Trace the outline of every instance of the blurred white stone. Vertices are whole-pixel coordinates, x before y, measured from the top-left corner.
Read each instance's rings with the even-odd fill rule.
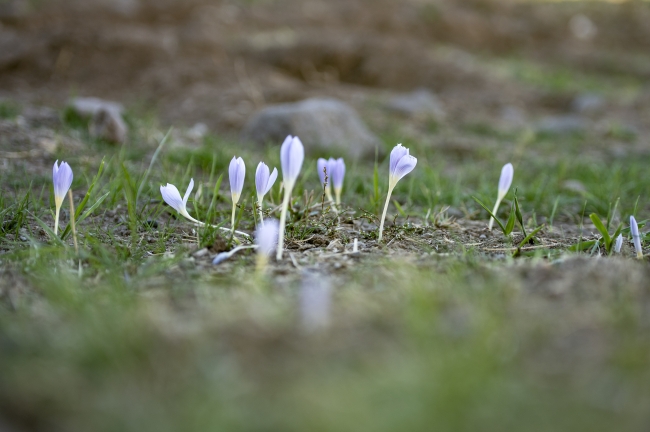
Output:
[[[198,140],[202,138],[206,135],[208,134],[209,130],[208,126],[205,124],[200,122],[198,123],[197,123],[193,126],[187,132],[187,136],[192,139]]]
[[[301,328],[307,332],[312,332],[325,329],[330,326],[331,318],[331,301],[332,293],[330,280],[326,275],[315,273],[304,273],[300,291],[299,307]]]
[[[570,30],[575,37],[580,40],[586,41],[590,41],[596,36],[597,32],[597,28],[591,19],[586,16],[582,14],[576,14],[570,19],[569,26]]]
[[[118,111],[110,109],[102,108],[96,112],[91,121],[90,126],[90,133],[93,137],[105,140],[111,143],[122,144],[126,141],[128,130],[126,124]]]
[[[446,114],[441,102],[436,95],[427,89],[421,88],[409,93],[398,95],[390,99],[387,104],[387,109],[406,116],[420,118],[432,118],[438,120],[444,119]]]

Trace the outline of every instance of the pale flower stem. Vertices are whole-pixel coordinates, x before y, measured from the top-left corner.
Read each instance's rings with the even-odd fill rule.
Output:
[[[258,200],[259,214],[260,220],[260,224],[262,225],[264,224],[263,215],[263,202],[262,200]]]
[[[231,222],[231,234],[234,234],[235,226],[236,207],[236,205],[233,201],[232,211]]]
[[[379,233],[377,242],[380,243],[382,239],[384,223],[388,208],[392,191],[394,187],[393,185],[389,185],[389,187],[385,204],[382,215],[379,229]]]
[[[284,238],[286,219],[287,212],[293,186],[289,187],[286,187],[282,207],[279,225],[278,242],[276,257],[277,260],[281,260],[283,255]]]
[[[341,190],[339,189],[335,189],[335,195],[336,199],[335,201],[337,206],[340,206],[341,200]]]
[[[58,231],[59,218],[60,212],[60,207],[61,206],[57,205],[55,211],[55,221],[54,230],[54,234],[57,235]]]
[[[496,202],[493,210],[492,213],[496,216],[499,206],[501,202],[502,198],[498,198]],[[492,230],[494,222],[494,219],[491,215],[488,226],[489,231],[490,230]]]
[[[256,271],[258,275],[261,275],[265,273],[268,262],[268,256],[264,253],[257,253],[256,262]]]
[[[70,220],[71,228],[73,236],[73,241],[75,249],[75,251],[78,255],[79,252],[77,238],[75,219],[75,211],[73,202],[73,198],[71,190],[68,190],[68,195],[70,207]]]

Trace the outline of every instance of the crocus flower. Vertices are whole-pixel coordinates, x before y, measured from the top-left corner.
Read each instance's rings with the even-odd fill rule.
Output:
[[[643,253],[638,225],[634,217],[635,216],[630,216],[630,229],[638,259],[643,259]]]
[[[513,166],[511,163],[507,163],[507,164],[503,166],[499,182],[498,193],[498,197],[492,212],[495,216],[500,204],[503,199],[506,195],[512,183],[514,172]],[[491,216],[490,218],[488,229],[491,230],[493,226],[494,220]]]
[[[173,185],[168,183],[166,186],[160,186],[160,191],[164,201],[181,215],[191,221],[200,225],[204,225],[203,223],[190,216],[186,209],[187,202],[194,186],[194,181],[191,179],[185,194],[182,198],[178,189]]]
[[[380,224],[378,239],[380,243],[382,239],[383,227],[392,192],[398,181],[413,170],[417,163],[417,159],[409,154],[409,150],[398,143],[391,152],[390,159],[389,184],[387,196]]]
[[[340,206],[341,200],[341,195],[344,177],[345,175],[345,164],[342,158],[336,159],[330,159],[329,165],[330,167],[333,188],[335,193],[336,200],[336,204]]]
[[[243,187],[245,176],[245,170],[246,170],[244,162],[242,158],[233,157],[229,166],[229,177],[231,190],[232,204],[232,212],[231,229],[234,233],[235,225],[236,205],[240,198]]]
[[[275,219],[267,219],[264,224],[258,226],[255,237],[255,242],[257,246],[257,268],[258,272],[264,271],[268,262],[268,258],[276,248],[278,242],[279,226],[279,222]]]
[[[623,241],[623,237],[622,234],[619,234],[616,240],[614,248],[615,253],[620,253]]]
[[[53,166],[53,180],[55,204],[55,221],[54,232],[56,235],[58,231],[58,227],[60,211],[63,201],[70,187],[73,180],[73,173],[70,167],[66,162],[62,162],[59,167],[57,159]]]
[[[284,190],[284,194],[280,220],[277,250],[276,257],[278,260],[282,259],[285,227],[286,223],[286,215],[291,196],[291,193],[301,169],[304,158],[304,149],[303,145],[298,137],[293,137],[289,135],[282,144],[281,149],[281,164],[283,176]]]
[[[257,194],[259,210],[260,214],[260,220],[263,224],[263,200],[265,195],[269,192],[271,188],[274,184],[277,178],[278,174],[277,168],[273,168],[273,172],[270,173],[269,167],[263,162],[259,162],[256,172],[256,178],[255,176]]]

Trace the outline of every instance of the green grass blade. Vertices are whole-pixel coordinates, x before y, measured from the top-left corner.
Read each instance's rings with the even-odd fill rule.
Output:
[[[589,217],[596,228],[601,234],[603,238],[605,245],[605,246],[608,250],[611,242],[611,239],[607,230],[607,229],[598,216],[594,213],[593,213],[589,215]]]
[[[504,234],[506,234],[506,229],[502,222],[492,213],[487,206],[480,201],[477,197],[473,196],[471,197],[482,207],[487,211],[490,216],[494,218],[496,222],[499,226]]]
[[[515,222],[515,211],[514,202],[513,202],[509,216],[506,224],[504,233],[507,235],[511,234],[514,228]]]

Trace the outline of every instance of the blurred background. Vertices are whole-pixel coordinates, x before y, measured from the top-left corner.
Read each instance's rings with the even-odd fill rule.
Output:
[[[556,133],[581,131],[595,125],[607,132],[638,136],[650,121],[650,5],[643,1],[373,0],[0,0],[0,98],[25,104],[61,108],[72,97],[98,97],[122,103],[129,108],[151,111],[164,122],[239,137],[251,117],[264,107],[316,97],[338,98],[359,111],[373,134],[384,135],[401,127],[401,133],[425,140],[435,124],[488,124],[497,128],[531,127]],[[454,151],[463,152],[463,144],[455,143]],[[400,118],[400,127],[389,120]],[[255,131],[244,136],[257,138]]]

